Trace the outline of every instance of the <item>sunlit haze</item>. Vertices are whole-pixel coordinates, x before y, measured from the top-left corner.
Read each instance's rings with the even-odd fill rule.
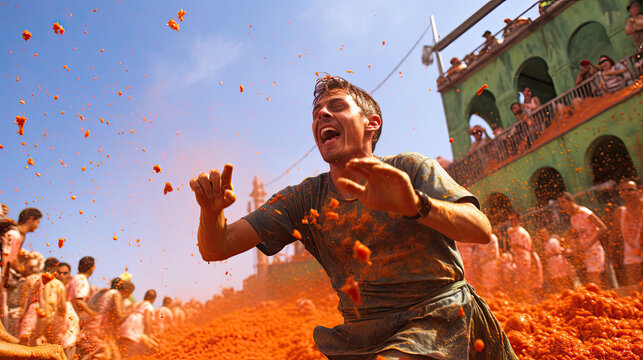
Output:
[[[191,177],[231,162],[234,166],[233,180],[238,202],[226,211],[230,222],[246,214],[255,174],[266,183],[278,176],[315,145],[311,131],[312,91],[318,72],[339,75],[369,91],[379,84],[404,56],[428,26],[431,13],[435,15],[440,36],[445,36],[486,2],[478,1],[281,1],[277,2],[149,1],[40,1],[5,1],[0,8],[0,44],[2,120],[0,124],[0,202],[9,205],[14,220],[25,206],[37,207],[45,214],[39,230],[28,235],[24,247],[69,262],[75,275],[79,258],[88,254],[96,258],[96,271],[90,281],[99,287],[125,271],[132,273],[138,300],[149,287],[164,295],[205,300],[226,287],[242,288],[242,280],[255,271],[255,252],[249,252],[214,265],[202,261],[195,243],[199,210],[188,182]],[[433,43],[430,30],[399,69],[373,94],[383,111],[383,132],[375,153],[380,156],[415,150],[428,156],[452,158],[442,102],[436,89],[437,65],[426,67],[420,62],[422,46]],[[508,0],[444,51],[445,69],[451,56],[461,57],[483,43],[483,30],[500,31],[505,17],[515,18],[530,5],[522,1]],[[315,150],[290,172],[265,188],[269,195],[284,187],[329,169]],[[27,117],[23,136],[17,135],[16,116]],[[56,35],[51,26],[58,21],[65,29],[64,35]],[[180,26],[178,33],[166,25],[172,17]],[[164,195],[165,182],[170,182],[175,190]],[[187,13],[181,23],[176,14],[182,7]],[[26,42],[21,35],[25,29],[34,35]],[[57,247],[59,237],[67,240],[62,248]],[[157,164],[163,169],[157,174],[152,168]],[[537,17],[536,9],[524,16]]]

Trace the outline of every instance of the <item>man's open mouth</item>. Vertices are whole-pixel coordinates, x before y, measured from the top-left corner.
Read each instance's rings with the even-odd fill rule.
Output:
[[[322,144],[326,143],[326,142],[337,138],[341,135],[340,134],[334,127],[326,126],[321,129],[320,134],[320,139]]]

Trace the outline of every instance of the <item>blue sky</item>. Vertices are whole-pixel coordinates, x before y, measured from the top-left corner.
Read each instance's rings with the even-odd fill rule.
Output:
[[[233,178],[238,200],[226,213],[231,222],[245,214],[253,177],[257,174],[265,183],[277,176],[314,145],[311,129],[311,101],[316,72],[340,75],[369,91],[376,86],[402,58],[428,25],[430,13],[436,16],[439,35],[445,36],[486,2],[469,0],[437,1],[290,1],[274,2],[252,1],[38,1],[4,1],[0,7],[0,18],[5,30],[0,33],[0,98],[2,102],[0,128],[0,202],[10,205],[13,219],[26,204],[40,208],[46,214],[38,232],[28,235],[25,247],[72,263],[74,273],[80,256],[91,255],[97,259],[97,270],[91,281],[99,286],[128,269],[137,287],[135,297],[152,287],[164,295],[207,299],[227,286],[241,287],[241,281],[254,271],[254,254],[244,254],[214,265],[201,262],[196,245],[198,207],[187,184],[190,177],[229,162],[235,165]],[[375,153],[382,155],[414,150],[432,157],[451,157],[442,103],[436,88],[437,66],[425,67],[420,63],[421,45],[432,43],[430,32],[396,73],[374,95],[383,110],[383,133]],[[500,30],[504,17],[515,17],[530,5],[520,0],[509,0],[443,52],[444,60],[463,55],[480,44],[485,29]],[[328,169],[316,150],[292,171],[266,189],[269,194]],[[187,13],[178,33],[165,25],[182,7]],[[27,117],[24,136],[18,136],[14,120],[18,115]],[[54,34],[51,24],[58,22],[67,30],[63,36]],[[162,195],[166,180],[181,190]],[[20,35],[25,28],[34,36],[26,43]],[[62,249],[57,247],[58,237],[68,240]],[[155,163],[162,167],[162,173],[153,173]],[[25,169],[29,156],[36,164]],[[527,16],[537,17],[534,9]]]

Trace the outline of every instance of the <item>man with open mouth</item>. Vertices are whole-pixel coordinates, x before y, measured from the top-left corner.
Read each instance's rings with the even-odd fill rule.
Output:
[[[373,152],[382,130],[382,115],[378,104],[367,92],[339,77],[326,76],[317,80],[314,92],[312,131],[322,158],[329,164],[330,171],[281,190],[260,208],[232,224],[227,224],[223,211],[236,200],[231,180],[233,166],[227,163],[222,172],[211,170],[191,179],[190,183],[201,209],[198,239],[200,253],[205,261],[220,261],[256,247],[267,255],[273,255],[292,242],[299,240],[325,269],[339,298],[339,308],[345,323],[332,328],[317,326],[313,335],[319,350],[331,360],[352,359],[517,359],[505,334],[485,302],[465,280],[463,266],[456,242],[487,244],[491,238],[491,227],[487,218],[479,209],[479,202],[472,194],[456,183],[436,161],[417,153],[405,152],[394,156],[376,157]],[[370,251],[370,262],[354,255],[354,249],[366,246]],[[320,214],[313,219],[311,209]],[[352,284],[352,292],[344,286]]]

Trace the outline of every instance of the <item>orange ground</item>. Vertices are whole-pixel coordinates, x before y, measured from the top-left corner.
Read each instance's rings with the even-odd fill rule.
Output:
[[[619,298],[614,292],[600,290],[594,286],[590,285],[573,291],[567,290],[537,305],[512,302],[506,295],[498,294],[488,303],[503,326],[519,358],[524,360],[531,359],[643,359],[643,294],[634,291],[631,296]],[[212,321],[198,326],[192,324],[161,335],[161,353],[137,359],[216,359],[220,360],[267,359],[293,359],[310,360],[325,359],[316,349],[312,340],[312,330],[317,325],[331,326],[341,323],[342,319],[337,310],[337,298],[329,288],[323,288],[308,297],[313,301],[287,299],[265,302],[231,311],[229,299],[223,298],[210,302],[208,308],[212,311],[218,308],[217,303],[226,303],[231,312],[215,315]]]

